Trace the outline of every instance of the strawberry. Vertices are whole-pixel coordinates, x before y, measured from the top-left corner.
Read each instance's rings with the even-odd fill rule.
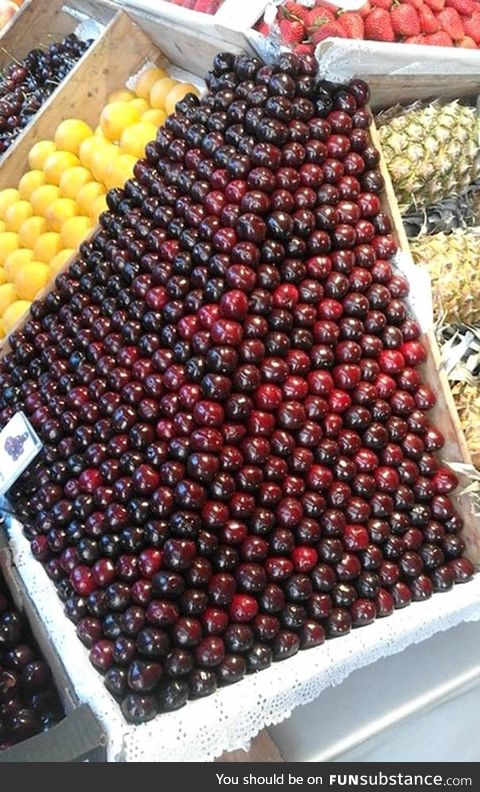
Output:
[[[313,33],[312,38],[313,42],[317,44],[329,37],[333,37],[346,38],[346,34],[339,21],[335,21],[330,21],[320,27]]]
[[[444,9],[439,13],[438,17],[440,24],[442,30],[448,33],[453,40],[458,40],[464,37],[465,33],[463,23],[461,17],[455,9],[450,7]]]
[[[197,0],[194,6],[195,10],[200,12],[210,14],[214,14],[216,10],[216,6],[214,0]]]
[[[473,39],[478,44],[480,44],[480,9],[474,11],[469,19],[464,19],[464,29],[466,34]]]
[[[431,10],[427,5],[423,5],[418,12],[421,30],[423,33],[430,34],[437,32],[439,28],[439,24],[438,20]]]
[[[289,0],[281,7],[281,12],[282,16],[299,21],[306,25],[308,16],[308,9],[304,6],[296,2],[292,2]]]
[[[305,55],[314,55],[314,45],[310,43],[301,43],[297,44],[293,50],[293,53],[298,56],[301,57]]]
[[[345,32],[347,38],[354,39],[364,39],[364,23],[362,17],[356,12],[346,12],[341,14],[338,20]]]
[[[395,36],[391,22],[390,15],[387,10],[380,8],[374,8],[367,17],[365,23],[365,38],[372,40],[391,42],[395,41]]]
[[[472,49],[477,49],[477,45],[473,38],[472,38],[468,35],[456,42],[456,45],[461,48]]]
[[[388,10],[391,8],[393,0],[371,0],[371,5],[374,7],[382,8]]]
[[[305,29],[303,25],[300,21],[292,20],[284,18],[278,24],[281,39],[284,44],[292,45],[301,42],[305,35]]]
[[[421,31],[418,13],[414,7],[406,3],[395,7],[391,12],[391,21],[394,32],[399,36],[405,37],[418,35]]]
[[[414,7],[418,10],[423,6],[423,0],[405,0],[406,4],[410,5]]]
[[[438,12],[442,10],[444,8],[445,4],[445,0],[425,0],[425,2],[434,12]]]
[[[451,47],[453,46],[453,42],[451,38],[447,33],[443,31],[439,31],[439,32],[425,36],[424,43],[430,45]]]
[[[372,7],[369,1],[370,0],[366,0],[368,1],[358,10],[358,12],[362,18],[364,18],[369,14],[372,9]]]
[[[473,12],[475,7],[473,0],[446,0],[445,6],[454,8],[459,14],[466,16],[470,16]]]
[[[419,34],[421,35],[411,36],[404,39],[404,43],[413,44],[423,44],[424,42],[424,38],[423,34]]]
[[[269,36],[272,27],[263,20],[262,20],[257,23],[257,24],[255,29],[263,35],[265,36]]]
[[[331,21],[335,20],[334,12],[329,7],[316,7],[308,12],[307,22],[305,23],[308,30],[312,31]]]

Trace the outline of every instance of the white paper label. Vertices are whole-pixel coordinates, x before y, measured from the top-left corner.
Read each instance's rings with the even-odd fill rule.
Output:
[[[410,286],[410,292],[408,298],[408,302],[418,321],[423,332],[427,332],[433,328],[434,320],[432,287],[430,276],[427,269],[414,264],[410,257],[399,250],[392,261],[397,268],[405,277],[408,281]]]
[[[39,452],[42,448],[42,444],[23,412],[17,412],[10,420],[0,433],[0,496],[3,496],[6,492],[15,482]]]

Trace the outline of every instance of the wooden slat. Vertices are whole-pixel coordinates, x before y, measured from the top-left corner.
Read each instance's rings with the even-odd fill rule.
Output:
[[[241,35],[241,44],[236,45],[225,41],[220,35],[211,35],[198,30],[193,32],[173,22],[162,19],[147,13],[140,14],[129,10],[129,15],[145,30],[153,41],[172,64],[204,77],[211,68],[214,57],[220,51],[228,51],[238,53],[247,51],[253,53],[246,39]]]
[[[469,465],[473,464],[447,376],[443,367],[441,355],[434,332],[429,330],[421,339],[427,349],[428,357],[421,370],[425,382],[429,384],[437,396],[437,402],[431,413],[434,422],[444,435],[445,441],[441,456],[447,462],[459,462]],[[379,167],[385,182],[385,189],[382,195],[383,208],[388,212],[392,222],[394,236],[401,251],[414,264],[395,193],[386,162],[382,154],[381,142],[374,121],[370,129],[373,143],[380,153],[380,163]],[[474,563],[480,564],[480,526],[474,514],[471,498],[465,495],[457,495],[456,500],[458,508],[465,522],[463,537],[466,543],[468,555]],[[463,477],[461,481],[462,486],[468,485],[468,481]]]
[[[240,762],[284,762],[284,759],[268,732],[264,730],[257,735],[251,742],[250,747],[248,751],[238,750],[222,754],[216,761],[217,763]]]

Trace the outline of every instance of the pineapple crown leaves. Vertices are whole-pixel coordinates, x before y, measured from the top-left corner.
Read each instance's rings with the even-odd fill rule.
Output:
[[[403,214],[403,221],[407,235],[409,239],[420,239],[424,236],[442,232],[449,233],[458,229],[470,228],[480,224],[480,179],[478,179],[460,192],[457,196],[453,195],[423,208],[412,206]]]
[[[441,349],[445,370],[451,382],[466,383],[480,388],[480,327],[466,324],[458,324],[456,325],[446,325],[437,329],[437,336]]]

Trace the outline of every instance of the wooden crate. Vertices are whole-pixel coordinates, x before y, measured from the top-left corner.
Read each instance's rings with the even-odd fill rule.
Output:
[[[0,71],[14,60],[21,60],[34,48],[47,46],[53,42],[62,40],[65,36],[76,31],[82,19],[88,18],[102,25],[108,25],[115,16],[116,10],[110,3],[87,0],[76,0],[74,7],[63,0],[48,0],[47,4],[34,0],[29,0],[0,34]],[[9,185],[8,181],[15,170],[15,162],[20,161],[21,153],[29,141],[31,132],[56,100],[69,92],[69,86],[71,79],[75,82],[77,72],[85,73],[84,65],[90,53],[85,53],[63,81],[42,106],[29,124],[19,135],[11,146],[0,158],[0,189]],[[92,44],[94,50],[98,44]]]
[[[460,463],[472,466],[472,461],[446,373],[443,367],[440,350],[433,330],[424,333],[421,339],[427,350],[428,356],[421,369],[424,381],[430,385],[437,396],[437,403],[431,412],[434,422],[444,435],[445,443],[440,456],[445,462]],[[380,169],[385,182],[385,189],[382,196],[383,209],[388,213],[392,221],[394,237],[402,253],[409,258],[412,265],[414,265],[392,182],[382,151],[380,139],[374,121],[370,129],[373,143],[380,153]],[[480,565],[480,526],[473,510],[472,496],[463,494],[455,497],[458,509],[465,522],[463,537],[467,546],[467,554],[476,565]],[[468,485],[468,480],[461,476],[461,489]]]
[[[223,41],[223,48],[229,43],[248,48],[247,33],[264,13],[268,0],[248,0],[244,3],[234,0],[225,0],[215,14],[210,14],[199,12],[166,0],[116,0],[117,4],[125,8],[129,11],[137,11],[148,15],[153,19],[181,25],[185,28],[217,37]]]
[[[68,0],[49,0],[45,2],[41,0],[28,0],[10,22],[0,32],[0,71],[14,59],[19,60],[25,57],[29,51],[40,46],[45,46],[62,39],[67,35],[75,32],[82,17],[89,18],[106,25],[110,22],[115,13],[115,9],[112,4],[98,0],[77,0],[73,3]]]

